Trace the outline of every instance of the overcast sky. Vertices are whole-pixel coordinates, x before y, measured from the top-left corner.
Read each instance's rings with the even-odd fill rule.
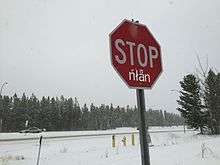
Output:
[[[220,67],[220,0],[214,0],[210,1],[192,0],[110,0],[82,0],[78,1],[70,0],[0,0],[0,86],[7,80],[8,84],[3,90],[3,94],[8,95],[12,95],[16,93],[20,96],[24,91],[29,97],[33,92],[37,97],[48,96],[54,96],[77,97],[81,104],[85,103],[89,104],[92,102],[96,105],[103,103],[123,106],[128,105],[134,106],[136,103],[135,89],[128,89],[112,67],[110,61],[109,41],[108,34],[124,19],[132,19],[139,20],[141,24],[146,24],[162,47],[163,68],[163,72],[158,80],[152,90],[145,90],[146,108],[163,109],[172,112],[176,112],[178,93],[170,90],[180,90],[179,82],[186,74],[195,72],[198,65],[196,55],[199,54],[201,61],[205,65],[207,56],[211,67],[219,71]]]

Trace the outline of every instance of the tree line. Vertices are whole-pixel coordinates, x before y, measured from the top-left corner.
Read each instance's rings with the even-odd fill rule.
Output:
[[[201,134],[206,133],[216,134],[220,134],[220,73],[215,73],[211,68],[207,73],[203,72],[204,73],[202,77],[195,74],[190,74],[186,75],[180,83],[181,89],[179,98],[178,102],[179,106],[176,110],[180,111],[185,120],[186,124],[191,128],[200,129]]]
[[[89,107],[85,104],[81,106],[76,98],[64,98],[64,96],[53,98],[55,97],[43,97],[39,100],[33,93],[29,98],[24,93],[20,99],[15,93],[13,97],[5,96],[0,96],[0,126],[1,132],[14,132],[33,126],[40,128],[44,128],[49,131],[58,131],[81,130],[98,130],[113,129],[117,127],[137,127],[139,124],[138,111],[137,107],[129,107],[131,106],[122,107],[118,106],[114,107],[113,104],[107,105],[101,104],[100,106],[96,106],[92,103]],[[154,110],[150,109],[145,113],[146,117],[146,121],[149,126],[164,126],[183,125],[183,119],[180,115],[160,110]]]

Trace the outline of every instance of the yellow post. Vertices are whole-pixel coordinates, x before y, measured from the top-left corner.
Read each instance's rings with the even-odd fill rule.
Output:
[[[112,135],[112,147],[115,148],[115,135]]]
[[[133,147],[135,144],[134,133],[133,132],[131,136],[132,142]]]

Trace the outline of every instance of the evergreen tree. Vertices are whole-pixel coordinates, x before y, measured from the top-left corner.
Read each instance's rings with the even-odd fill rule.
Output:
[[[28,115],[30,118],[28,121],[28,127],[40,127],[40,121],[41,123],[40,116],[40,103],[36,96],[33,93],[28,101]]]
[[[50,107],[50,112],[51,112],[50,116],[51,124],[51,128],[49,129],[56,131],[56,130],[60,130],[60,117],[61,119],[60,111],[58,105],[58,104],[55,99],[56,98],[52,98],[51,100]]]
[[[111,120],[110,122],[111,118],[111,114],[110,107],[108,104],[105,108],[105,114],[106,124],[106,128],[104,129],[111,129],[112,128],[111,125]]]
[[[43,95],[41,102],[40,103],[40,111],[39,118],[41,122],[40,123],[40,128],[44,128],[49,131],[51,130],[51,124],[52,126],[50,119],[50,99],[49,97],[45,98]]]
[[[86,104],[85,103],[82,109],[82,128],[83,130],[87,130],[89,127],[89,114],[90,116],[88,108]]]
[[[19,122],[20,118],[20,114],[18,110],[19,110],[20,103],[20,99],[18,98],[16,92],[12,98],[11,107],[11,113],[10,118],[12,119],[11,122],[11,129],[12,131],[16,131],[20,130],[18,122],[19,124],[20,120]]]
[[[60,124],[61,130],[68,130],[68,108],[67,101],[64,97],[63,94],[60,98],[60,100],[57,99],[60,112],[61,117],[61,121]]]
[[[134,127],[138,127],[139,125],[139,121],[138,108],[135,106],[132,110],[132,124],[133,122],[132,126]]]
[[[66,115],[67,113],[66,119],[67,117],[67,130],[74,130],[76,127],[76,122],[75,117],[76,117],[74,113],[74,109],[73,105],[74,106],[73,100],[74,99],[70,98],[68,99],[67,100],[67,111]]]
[[[168,118],[169,120],[168,115],[167,111],[164,111],[164,122],[165,126],[168,126],[169,125],[169,121]]]
[[[205,94],[204,98],[205,102],[205,105],[208,111],[209,118],[208,123],[208,125],[211,130],[213,134],[219,134],[220,132],[219,128],[220,124],[220,74],[215,74],[211,69],[208,73],[208,76],[206,77],[205,84]]]
[[[164,119],[165,121],[164,117],[163,112],[164,111],[160,110],[159,117],[160,122],[160,126],[164,126],[165,124],[165,122]]]
[[[2,128],[3,118],[3,99],[1,95],[0,96],[0,132],[2,132]]]
[[[9,96],[3,96],[3,104],[2,119],[2,131],[5,132],[11,131],[10,126],[11,116],[9,115],[10,113],[11,107],[12,109],[11,104],[11,100]]]
[[[27,101],[28,99],[24,93],[23,94],[21,99],[18,98],[16,94],[13,97],[13,101],[11,107],[12,107],[10,113],[10,114],[15,117],[14,118],[11,122],[13,123],[12,130],[14,130],[14,129],[18,131],[19,130],[25,129],[25,124],[27,122],[25,121],[29,119],[28,112],[28,106],[27,108],[28,103]]]
[[[24,92],[20,101],[20,118],[21,116],[20,120],[21,119],[20,123],[21,121],[21,125],[20,129],[25,129],[25,127],[26,121],[30,120],[30,117],[28,111],[28,96],[27,98]]]
[[[73,119],[74,123],[74,127],[76,130],[80,130],[81,129],[82,121],[81,119],[82,117],[81,109],[78,101],[76,97],[75,96],[74,103],[73,107],[74,105],[73,109],[74,115],[73,113],[74,117],[74,121]]]
[[[94,130],[98,129],[98,120],[97,122],[98,118],[96,110],[96,107],[92,104],[94,103],[91,103],[90,108],[90,115],[91,113],[89,123],[89,129]]]
[[[109,124],[111,129],[114,129],[115,128],[113,122],[114,124],[114,108],[112,103],[111,102],[109,109],[109,116],[108,114],[109,120]]]
[[[184,75],[183,81],[180,81],[181,89],[182,87],[181,95],[179,96],[179,100],[177,100],[177,101],[180,106],[180,107],[176,109],[181,112],[182,115],[185,119],[187,125],[191,128],[200,129],[200,131],[203,135],[203,129],[206,125],[207,123],[206,119],[205,114],[202,110],[200,95],[200,87],[199,82],[193,74],[189,74],[185,76]]]

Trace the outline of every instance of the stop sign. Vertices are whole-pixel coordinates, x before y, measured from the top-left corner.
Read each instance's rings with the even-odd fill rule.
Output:
[[[117,72],[127,85],[130,88],[142,89],[147,88],[151,88],[156,81],[162,71],[161,51],[159,43],[156,40],[145,25],[125,20],[115,28],[110,34],[110,52],[112,65]]]

